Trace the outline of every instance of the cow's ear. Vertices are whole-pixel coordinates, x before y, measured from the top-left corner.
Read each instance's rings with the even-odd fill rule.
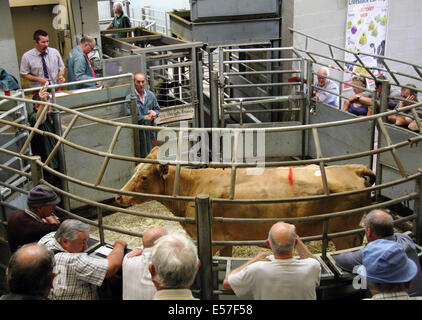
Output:
[[[168,174],[168,166],[167,164],[165,165],[160,164],[158,167],[158,169],[160,176],[164,177],[164,176]]]

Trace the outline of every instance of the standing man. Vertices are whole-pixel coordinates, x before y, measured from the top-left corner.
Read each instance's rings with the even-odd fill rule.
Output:
[[[338,86],[334,81],[322,76],[317,76],[317,82],[315,85],[325,90],[315,88],[313,93],[316,99],[317,100],[332,106],[338,109],[339,107],[339,90]],[[330,75],[328,67],[320,67],[317,71],[317,73],[326,76]]]
[[[96,47],[96,40],[91,36],[86,35],[81,38],[79,45],[72,49],[69,54],[68,58],[66,62],[66,66],[68,69],[68,82],[87,80],[95,78],[95,73],[90,61],[87,55]],[[73,85],[68,86],[68,90],[72,90],[84,88],[95,87],[96,83],[98,86],[100,83],[91,82],[89,83]]]
[[[62,59],[59,53],[56,49],[49,47],[49,37],[47,32],[43,30],[38,30],[34,32],[33,37],[35,48],[31,49],[23,54],[20,69],[20,73],[23,78],[29,81],[31,88],[44,86],[48,80],[53,84],[61,83],[65,83],[65,67]]]
[[[54,122],[50,106],[34,103],[33,106],[33,110],[29,115],[29,123],[33,128],[38,120],[39,124],[38,129],[47,132],[55,133]],[[57,140],[51,136],[35,133],[31,142],[31,147],[33,155],[37,155],[41,157],[41,161],[45,162],[57,143]],[[57,187],[61,189],[61,181],[59,177],[43,169],[43,173],[45,180]],[[40,101],[49,102],[50,98],[46,87],[43,87],[39,92],[34,95],[32,99],[36,101]],[[48,165],[51,168],[57,171],[59,170],[59,161],[57,153],[51,160]],[[39,120],[44,108],[49,108],[48,109],[43,118]]]
[[[134,80],[136,99],[137,108],[138,124],[143,125],[151,126],[154,124],[154,120],[159,116],[160,108],[158,102],[154,93],[146,88],[146,78],[145,74],[139,72],[134,74]],[[153,131],[139,130],[139,136],[141,151],[141,157],[146,157],[150,152],[154,146],[154,138]],[[125,108],[125,115],[131,115],[130,105],[129,103],[126,103]],[[126,96],[126,99],[130,99],[130,94]]]
[[[167,232],[164,228],[158,227],[153,227],[144,232],[142,239],[143,247],[140,249],[135,249],[124,257],[122,268],[123,288],[123,300],[152,300],[156,292],[156,290],[151,278],[151,275],[148,268],[151,261],[151,257],[154,244],[158,239],[167,234]]]
[[[115,2],[113,5],[113,11],[115,15],[113,21],[107,26],[107,30],[114,29],[126,28],[130,28],[131,26],[130,20],[128,16],[123,12],[123,6],[121,2]],[[122,32],[120,33],[115,33],[111,36],[114,38],[122,38],[129,37],[131,36],[131,32],[127,32],[127,33]]]
[[[81,222],[75,219],[69,219],[64,221],[56,232],[52,232],[44,236],[38,243],[44,245],[55,254],[54,258],[55,262],[54,271],[57,275],[54,282],[54,286],[50,293],[49,298],[53,300],[94,300],[98,299],[98,287],[102,285],[104,279],[112,276],[120,269],[124,254],[127,244],[121,240],[116,240],[113,249],[106,259],[90,257],[84,252],[87,248],[87,242],[89,238],[89,225]]]
[[[60,199],[52,189],[44,185],[40,184],[30,190],[27,199],[27,206],[28,208],[23,211],[19,210],[12,212],[8,219],[7,230],[9,246],[12,254],[21,246],[28,243],[39,241],[42,237],[48,233],[56,230],[59,228],[60,222],[53,213],[56,206],[60,201]]]
[[[273,251],[273,255],[267,257],[267,253],[262,252],[241,266],[231,271],[225,278],[223,284],[223,288],[227,290],[233,290],[236,296],[252,295],[255,300],[316,300],[316,287],[319,286],[321,269],[320,264],[296,234],[294,225],[289,224],[282,222],[275,224],[271,227],[267,241],[267,246]],[[299,255],[300,259],[294,258],[292,253],[295,247]]]

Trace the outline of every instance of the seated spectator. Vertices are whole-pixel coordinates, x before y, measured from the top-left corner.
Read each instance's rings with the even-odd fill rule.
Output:
[[[52,189],[44,185],[40,184],[30,190],[27,199],[27,209],[23,210],[17,210],[11,213],[8,219],[7,230],[8,240],[11,253],[14,253],[21,245],[29,243],[36,242],[48,233],[56,230],[59,228],[60,222],[57,217],[53,213],[56,207],[56,204],[60,202],[60,199]]]
[[[400,101],[396,108],[400,108],[408,106],[415,103],[418,103],[417,93],[416,91],[409,88],[403,87],[401,90],[401,98],[408,101]],[[413,119],[404,115],[398,114],[393,114],[388,116],[388,121],[398,126],[407,126],[413,121],[415,121]],[[416,86],[412,84],[408,84],[405,86],[409,87],[416,88]],[[409,114],[409,111],[404,112]],[[410,102],[413,101],[415,102]]]
[[[368,244],[363,251],[363,265],[358,269],[358,273],[364,278],[366,278],[367,284],[371,292],[373,300],[410,300],[408,293],[411,283],[418,271],[418,268],[414,262],[408,258],[402,246],[394,241],[379,239]],[[415,297],[412,299],[422,299],[422,297]]]
[[[161,237],[167,234],[167,232],[164,228],[154,227],[147,230],[143,235],[142,239],[143,247],[140,249],[136,249],[124,256],[122,267],[123,289],[123,300],[152,300],[156,292],[156,290],[151,278],[151,275],[148,269],[149,265],[151,262],[151,256],[154,244]]]
[[[362,88],[352,87],[354,93],[348,99],[344,101],[343,108],[344,111],[349,112],[358,116],[365,116],[373,114],[373,109],[368,107],[373,105],[373,99],[365,95],[365,88],[367,88],[366,79],[362,77],[352,77],[352,84]]]
[[[20,248],[11,256],[7,270],[6,269],[7,282],[10,293],[4,295],[0,297],[0,300],[46,300],[50,291],[55,274],[53,272],[53,268],[54,262],[53,253],[45,248],[44,246],[33,243],[24,245]]]
[[[408,235],[399,233],[394,233],[392,217],[386,212],[382,210],[377,209],[371,211],[366,217],[364,222],[366,238],[369,243],[379,239],[394,241],[400,244],[404,249],[408,257],[416,264],[418,272],[410,288],[409,294],[412,296],[418,296],[422,295],[422,274],[418,256],[414,242]],[[358,251],[346,252],[333,256],[337,266],[351,273],[355,267],[362,264],[362,254],[363,250],[356,250]]]
[[[154,296],[154,300],[198,300],[193,297],[190,289],[195,279],[198,269],[199,271],[200,263],[197,254],[197,250],[192,240],[182,234],[174,233],[160,237],[154,247],[152,253],[151,263],[149,266],[151,277],[157,291]]]
[[[243,296],[251,294],[255,300],[316,300],[316,287],[319,286],[321,269],[320,264],[296,234],[295,227],[296,226],[282,222],[273,225],[270,230],[268,235],[267,246],[272,249],[273,255],[269,256],[264,252],[259,253],[258,255],[241,266],[231,271],[225,278],[223,284],[223,288],[227,290],[233,290],[236,296]],[[292,253],[295,247],[299,255],[300,259],[294,258]]]
[[[120,269],[124,255],[124,251],[127,245],[124,241],[118,240],[114,243],[114,248],[106,259],[90,257],[84,252],[87,248],[87,242],[89,238],[89,226],[86,224],[74,219],[69,219],[64,221],[56,232],[49,233],[41,239],[38,243],[44,245],[56,255],[54,256],[55,264],[54,271],[57,275],[54,282],[54,286],[50,293],[49,298],[53,300],[93,300],[98,299],[98,287],[102,284],[104,279],[112,276]]]
[[[339,107],[339,90],[338,86],[334,81],[322,76],[317,76],[317,82],[314,86],[318,86],[323,89],[330,91],[329,92],[316,88],[315,88],[313,92],[315,99],[322,102],[332,106],[338,109]],[[326,76],[330,76],[329,69],[326,67],[320,67],[317,71],[317,73]],[[337,93],[336,94],[330,93],[331,92]]]

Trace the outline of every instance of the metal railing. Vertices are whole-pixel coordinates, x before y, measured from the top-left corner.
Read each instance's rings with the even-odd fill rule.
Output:
[[[80,201],[97,208],[98,223],[77,216],[66,210],[68,215],[99,227],[100,231],[100,246],[105,242],[104,230],[110,230],[134,236],[142,236],[142,234],[115,227],[104,225],[102,218],[102,210],[121,212],[133,215],[174,221],[197,225],[197,242],[202,265],[200,273],[201,291],[201,299],[211,299],[216,292],[213,288],[212,255],[212,245],[263,245],[262,239],[251,241],[230,241],[212,240],[211,231],[211,224],[230,223],[257,224],[271,224],[281,220],[293,223],[310,223],[321,222],[323,227],[320,235],[304,237],[304,241],[323,240],[322,253],[324,258],[327,251],[328,241],[339,237],[362,233],[361,229],[329,233],[328,224],[331,219],[358,214],[371,209],[390,206],[405,201],[411,200],[415,202],[414,214],[396,221],[395,223],[416,219],[416,236],[418,243],[422,242],[420,213],[422,209],[421,192],[421,172],[407,173],[400,160],[400,150],[405,147],[416,144],[422,140],[422,136],[416,136],[406,140],[393,143],[383,128],[382,119],[392,114],[409,111],[421,107],[420,103],[395,110],[380,112],[367,117],[333,122],[261,129],[251,128],[201,128],[175,127],[170,129],[176,133],[178,149],[175,159],[167,159],[165,163],[175,166],[175,183],[172,194],[164,195],[143,193],[132,191],[123,191],[100,184],[111,159],[139,163],[160,164],[160,159],[146,159],[135,156],[122,155],[114,153],[115,143],[123,130],[154,130],[157,134],[169,128],[137,125],[134,101],[131,97],[133,123],[129,123],[107,120],[91,116],[77,110],[66,108],[54,102],[54,89],[63,85],[50,86],[53,90],[53,102],[41,102],[45,104],[73,116],[71,122],[63,134],[56,134],[39,130],[37,126],[32,127],[9,120],[0,119],[1,130],[7,126],[30,132],[24,146],[18,153],[0,147],[0,152],[15,157],[19,157],[31,163],[31,174],[8,167],[3,168],[27,177],[35,183],[44,183],[63,196]],[[181,145],[184,134],[211,135],[226,135],[233,136],[235,141],[230,150],[236,151],[239,144],[238,135],[260,131],[267,133],[296,131],[309,132],[314,139],[318,156],[314,159],[245,163],[233,156],[230,161],[218,159],[207,162],[183,158]],[[212,215],[212,209],[215,204],[231,203],[241,206],[249,203],[264,204],[335,199],[361,193],[370,193],[409,182],[415,181],[415,191],[407,195],[383,202],[339,212],[330,212],[309,217],[297,218],[263,218],[255,219],[225,218]],[[274,199],[235,199],[237,170],[242,168],[291,166],[317,164],[321,171],[321,182],[324,187],[324,194],[307,197]],[[325,173],[325,165],[332,162],[360,157],[364,155],[391,153],[402,175],[400,179],[351,192],[333,193],[329,191],[327,177]],[[196,207],[196,218],[159,216],[105,204],[87,198],[55,187],[43,179],[41,168],[67,181],[92,189],[114,194],[133,196],[161,201],[173,201],[194,202]],[[339,128],[368,121],[377,123],[388,144],[383,147],[379,145],[370,150],[331,157],[324,157],[324,152],[319,145],[319,129],[334,127]],[[181,195],[180,188],[181,170],[183,166],[196,167],[205,166],[212,168],[230,168],[230,194],[228,198],[220,198],[203,195]],[[72,149],[101,157],[103,161],[94,184],[64,174],[48,167],[49,160],[58,152],[61,145],[65,145]],[[96,123],[113,127],[115,131],[107,151],[97,151],[73,143],[66,138],[78,118],[83,118]],[[57,144],[47,161],[42,162],[37,158],[28,156],[24,153],[32,137],[36,132],[57,139]],[[30,104],[32,100],[23,98],[0,96],[0,98]],[[81,83],[111,79],[108,77],[74,83]],[[115,77],[130,77],[133,91],[133,79],[131,73]],[[269,98],[277,101],[284,98],[276,96]],[[241,103],[252,102],[248,100]],[[135,145],[135,151],[139,146]]]

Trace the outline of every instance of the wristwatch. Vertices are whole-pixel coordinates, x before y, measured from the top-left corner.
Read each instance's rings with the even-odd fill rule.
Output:
[[[357,95],[356,98],[357,102],[361,101],[360,100],[360,95]]]

